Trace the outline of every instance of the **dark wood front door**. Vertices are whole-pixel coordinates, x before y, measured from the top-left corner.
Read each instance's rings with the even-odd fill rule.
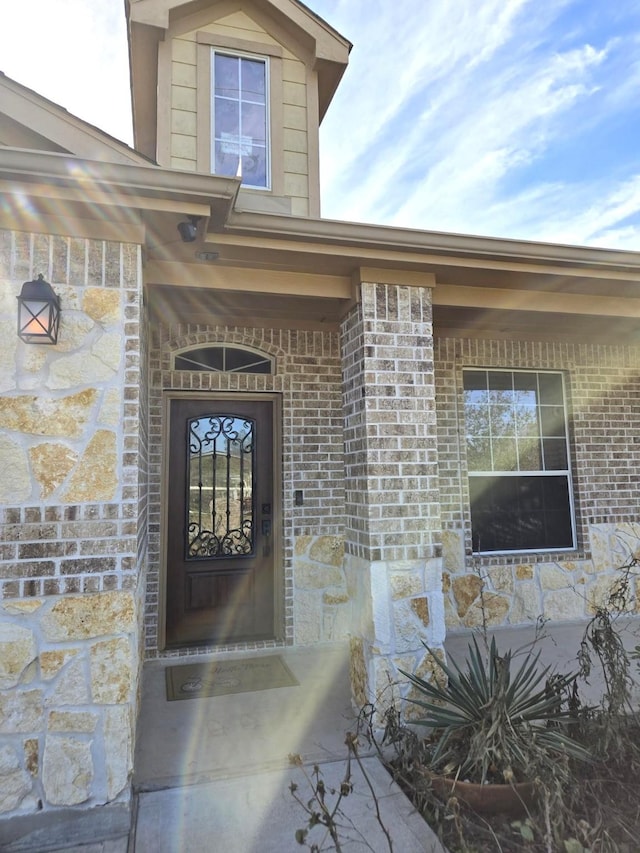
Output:
[[[166,646],[248,641],[274,638],[274,569],[273,400],[172,399],[170,403],[167,527]]]

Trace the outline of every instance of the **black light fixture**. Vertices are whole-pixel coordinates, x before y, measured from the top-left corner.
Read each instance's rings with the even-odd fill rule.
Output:
[[[46,344],[57,344],[60,316],[60,300],[49,283],[45,281],[43,275],[39,274],[37,279],[23,284],[21,293],[18,297],[18,336],[27,343]]]
[[[183,242],[187,243],[196,241],[197,235],[197,228],[201,217],[189,215],[188,220],[179,223],[177,227]]]

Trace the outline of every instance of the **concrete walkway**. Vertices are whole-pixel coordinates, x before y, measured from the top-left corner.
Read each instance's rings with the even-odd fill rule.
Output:
[[[288,786],[296,781],[303,801],[311,797],[311,788],[301,770],[287,766],[289,753],[301,754],[307,775],[318,761],[326,786],[338,786],[345,773],[345,734],[354,724],[348,677],[347,648],[336,646],[280,651],[301,685],[253,693],[168,703],[164,698],[164,663],[146,664],[135,780],[139,793],[135,841],[128,853],[172,853],[199,849],[232,853],[281,853],[303,849],[295,842],[295,831],[306,826],[305,810],[293,800]],[[435,837],[373,755],[363,763],[381,806],[383,823],[391,833],[395,853],[441,850]],[[372,849],[378,853],[389,848],[373,810],[373,802],[360,771],[353,772],[354,793],[344,801],[341,840],[349,839],[346,850]],[[575,671],[584,624],[548,624],[537,642],[543,664],[565,673]],[[536,637],[534,628],[505,628],[494,631],[500,650],[523,648]],[[470,633],[450,633],[445,646],[449,657],[463,662]],[[640,642],[640,619],[619,620],[618,627],[628,650]],[[580,685],[585,700],[598,703],[602,694],[602,673],[595,667],[588,682]],[[319,843],[320,829],[307,840]],[[640,701],[637,683],[635,699]]]
[[[354,728],[348,673],[348,649],[345,645],[238,653],[238,657],[280,653],[300,684],[296,686],[180,701],[166,701],[164,667],[180,661],[153,661],[145,664],[135,766],[136,808],[133,833],[91,843],[91,837],[101,837],[95,824],[67,846],[54,848],[69,853],[261,853],[283,853],[305,849],[296,842],[295,832],[308,826],[304,807],[295,802],[289,788],[293,781],[304,803],[312,797],[310,778],[317,763],[327,788],[338,789],[346,770],[345,734]],[[391,835],[394,853],[442,853],[437,839],[373,755],[363,755],[364,778],[359,768],[353,768],[353,792],[341,803],[340,838],[346,851],[371,850],[382,853],[391,849],[378,822],[368,784],[375,792],[383,823]],[[547,625],[538,646],[542,651],[541,663],[565,673],[575,671],[584,624]],[[494,631],[500,651],[522,648],[536,636],[533,628],[505,628]],[[463,664],[470,633],[450,633],[445,646],[449,657]],[[617,622],[628,650],[640,643],[640,619],[634,618]],[[588,701],[598,702],[602,693],[602,674],[596,667],[581,691]],[[326,850],[335,849],[317,826],[306,840]],[[289,754],[300,755],[303,768],[290,766]],[[635,700],[640,705],[640,693],[636,677]]]
[[[166,702],[164,662],[149,662],[144,669],[142,704],[134,784],[138,792],[136,830],[128,853],[179,853],[186,850],[221,851],[225,853],[280,853],[305,849],[296,842],[296,831],[307,828],[308,815],[288,790],[294,782],[303,803],[313,796],[313,767],[317,764],[327,789],[338,790],[347,770],[345,736],[354,726],[348,675],[348,646],[338,646],[278,650],[300,684],[295,686],[215,697]],[[364,755],[362,766],[367,778],[357,766],[352,767],[353,792],[341,802],[340,840],[347,851],[372,850],[381,853],[390,849],[375,812],[375,803],[368,787],[371,783],[379,804],[382,822],[392,838],[394,853],[423,853],[442,849],[431,831],[374,756]],[[325,850],[333,848],[321,827],[315,827],[306,840]],[[292,767],[288,759],[291,754],[299,755],[304,767]],[[335,805],[336,796],[328,796],[328,804]]]
[[[308,827],[306,812],[293,798],[288,786],[297,782],[300,797],[304,803],[312,796],[311,778],[312,768],[270,771],[186,787],[168,789],[140,794],[134,848],[138,852],[176,853],[187,850],[220,851],[227,853],[279,853],[304,849],[296,842],[295,833]],[[352,772],[353,792],[343,801],[338,819],[340,844],[348,851],[372,850],[381,852],[390,850],[377,817],[368,784],[376,791],[382,822],[393,840],[393,850],[397,853],[417,853],[440,850],[430,830],[389,777],[376,757],[362,760],[368,781],[357,766]],[[346,772],[343,762],[331,762],[318,767],[328,790],[338,790]],[[322,850],[334,849],[325,828],[316,826],[308,833],[307,844],[315,843]],[[329,794],[326,801],[333,806],[338,799]]]

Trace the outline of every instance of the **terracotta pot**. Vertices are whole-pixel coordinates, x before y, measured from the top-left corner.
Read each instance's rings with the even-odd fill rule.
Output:
[[[462,781],[449,777],[436,776],[432,778],[432,789],[443,798],[454,796],[478,813],[487,815],[502,814],[513,816],[525,815],[527,810],[533,806],[535,795],[533,782],[516,783],[512,785],[506,784],[481,784]]]

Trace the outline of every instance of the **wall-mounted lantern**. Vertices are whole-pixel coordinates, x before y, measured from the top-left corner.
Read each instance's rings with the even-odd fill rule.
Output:
[[[37,279],[23,284],[21,293],[18,297],[18,336],[27,343],[44,344],[57,344],[60,315],[60,300],[49,283],[45,281],[43,275],[39,274]]]

